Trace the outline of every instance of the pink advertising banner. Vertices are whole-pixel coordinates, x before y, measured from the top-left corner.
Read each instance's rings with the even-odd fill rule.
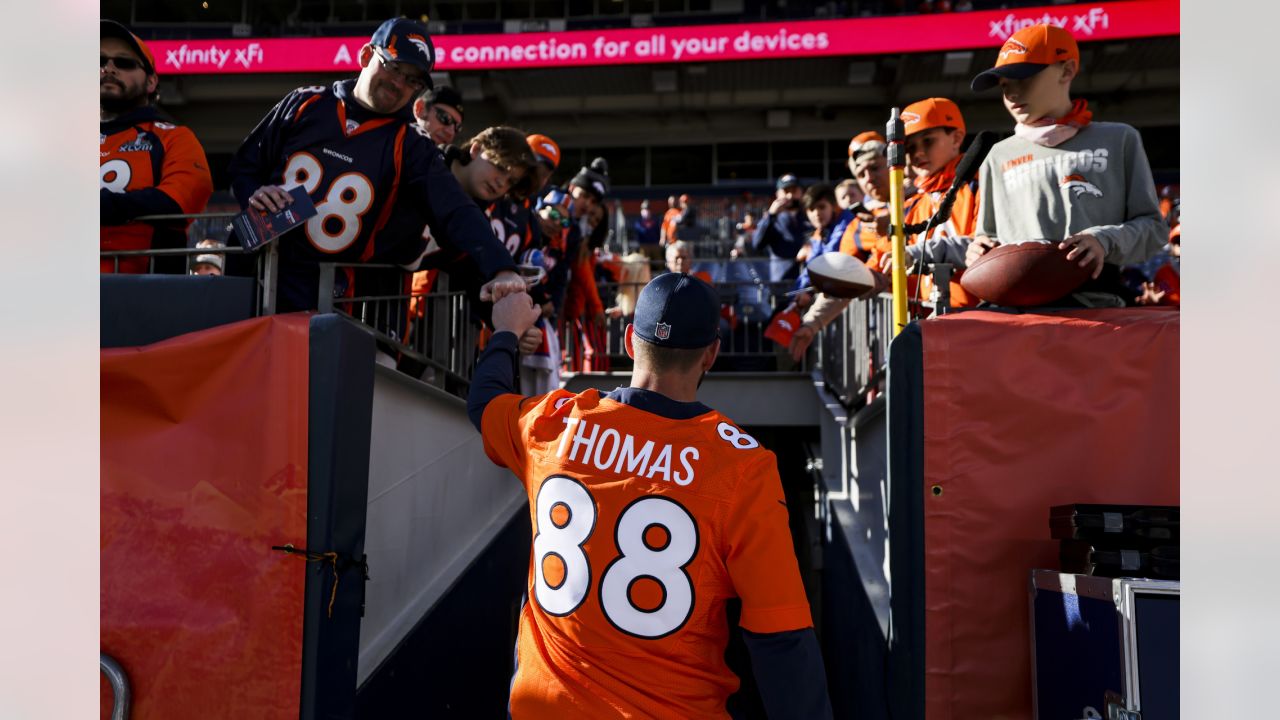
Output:
[[[611,30],[434,36],[438,71],[454,71],[658,63],[687,63],[752,59],[871,55],[952,50],[998,46],[1011,32],[1036,23],[1052,23],[1068,29],[1081,42],[1175,35],[1180,34],[1179,0],[1131,0],[1090,4],[1073,4],[1006,10],[889,17]],[[162,74],[195,74],[345,72],[358,70],[358,53],[366,37],[186,40],[149,42]]]

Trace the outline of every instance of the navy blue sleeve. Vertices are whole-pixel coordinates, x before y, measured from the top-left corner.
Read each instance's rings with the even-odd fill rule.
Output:
[[[761,222],[754,231],[752,238],[752,249],[759,251],[762,247],[767,248],[773,244],[777,230],[774,226],[776,220],[776,216],[766,213]]]
[[[248,198],[259,188],[271,182],[273,173],[281,162],[281,139],[284,129],[291,120],[301,102],[318,93],[315,88],[293,90],[273,107],[244,140],[233,157],[229,169],[231,189],[242,209],[248,208]]]
[[[425,211],[427,223],[435,233],[446,238],[453,248],[468,254],[487,281],[502,270],[514,270],[516,264],[502,242],[498,240],[487,217],[478,205],[468,196],[445,164],[442,154],[422,136],[410,131],[406,137],[405,180],[410,197]]]
[[[767,715],[772,720],[817,720],[834,717],[827,690],[825,668],[815,632],[811,627],[799,630],[760,634],[743,629],[742,634],[750,655],[753,671]]]
[[[467,399],[467,410],[469,418],[477,430],[481,430],[484,411],[490,401],[501,395],[516,392],[516,384],[518,353],[518,338],[514,333],[505,331],[496,333],[491,337],[484,351],[478,359]]]
[[[104,188],[100,189],[100,225],[105,226],[121,225],[131,221],[135,218],[143,215],[182,214],[184,210],[172,197],[155,187],[151,187],[123,193],[116,193]]]

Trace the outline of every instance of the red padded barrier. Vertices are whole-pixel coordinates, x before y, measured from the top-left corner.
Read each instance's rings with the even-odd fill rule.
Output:
[[[1031,717],[1028,585],[1031,568],[1057,568],[1057,542],[1049,538],[1048,507],[1072,502],[1177,505],[1179,501],[1179,313],[1160,309],[1097,309],[1016,315],[988,312],[961,313],[923,322],[926,717],[932,720]]]
[[[203,717],[297,718],[299,714],[305,560],[270,549],[275,544],[305,548],[307,491],[308,316],[298,315],[255,319],[190,334],[145,347],[102,351],[101,363],[101,648],[124,666],[133,687],[133,720]],[[103,719],[111,707],[109,687],[102,683]]]

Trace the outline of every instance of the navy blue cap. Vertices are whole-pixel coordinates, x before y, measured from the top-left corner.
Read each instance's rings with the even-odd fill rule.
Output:
[[[643,288],[637,300],[633,323],[635,335],[647,342],[658,346],[684,349],[703,348],[712,344],[718,336],[720,301],[714,289],[703,281],[685,273],[666,273],[655,278]]]
[[[428,86],[430,87],[429,74],[434,66],[434,47],[425,26],[420,22],[404,18],[393,18],[382,23],[371,37],[370,44],[384,49],[393,61],[406,63],[418,68],[428,75]]]
[[[776,189],[781,190],[800,185],[798,178],[792,174],[785,174],[778,179],[776,185]]]

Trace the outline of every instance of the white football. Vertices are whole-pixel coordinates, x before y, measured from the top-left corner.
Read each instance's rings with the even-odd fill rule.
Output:
[[[853,298],[862,296],[875,286],[875,280],[871,270],[861,261],[849,255],[838,252],[827,252],[809,261],[806,266],[812,283],[815,289],[830,296],[842,298]]]

